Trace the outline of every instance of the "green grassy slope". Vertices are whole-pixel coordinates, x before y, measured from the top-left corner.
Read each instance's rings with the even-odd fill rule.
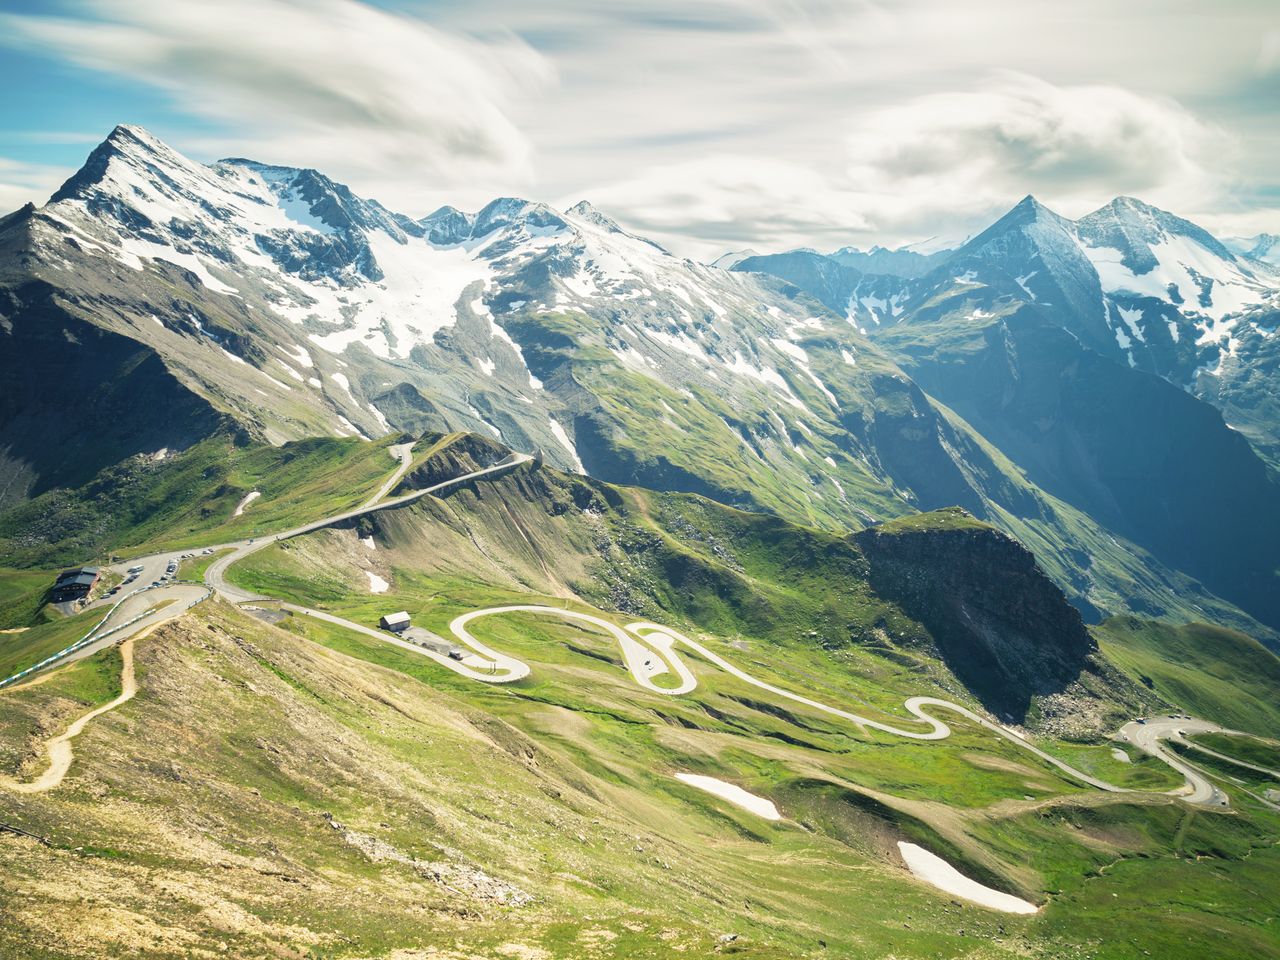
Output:
[[[597,629],[542,615],[513,615],[473,621],[477,637],[530,663],[531,677],[499,688],[473,683],[425,658],[299,614],[273,626],[214,600],[138,643],[139,697],[88,726],[67,783],[48,794],[18,798],[0,792],[0,818],[51,838],[53,849],[0,838],[0,898],[13,905],[0,925],[0,952],[35,957],[180,957],[217,949],[234,956],[632,958],[734,954],[746,957],[1138,957],[1256,957],[1280,951],[1273,925],[1280,818],[1224,781],[1236,809],[1231,815],[1193,812],[1167,796],[1104,794],[1082,786],[991,732],[960,720],[948,741],[917,742],[866,729],[767,693],[689,655],[699,688],[680,698],[646,692],[629,679],[613,640]],[[239,583],[371,625],[391,608],[446,636],[451,618],[476,607],[515,602],[591,609],[621,624],[648,617],[680,629],[760,678],[866,715],[908,724],[901,700],[924,693],[974,703],[936,656],[928,631],[868,588],[864,557],[852,540],[692,497],[626,489],[528,467],[412,506],[266,548],[232,570]],[[113,649],[31,688],[0,695],[0,773],[38,773],[40,743],[85,708],[113,696]],[[979,880],[1044,905],[1033,917],[1000,915],[958,902],[909,877],[896,853],[898,839],[924,844]],[[1040,736],[1042,747],[1095,774],[1140,790],[1168,790],[1179,778],[1155,762],[1121,763],[1106,740],[1068,743]],[[673,778],[680,770],[721,777],[776,802],[785,819],[771,824]],[[1096,675],[1091,710],[1116,709],[1129,687]],[[487,451],[456,442],[436,452],[460,466]],[[903,524],[945,529],[972,521],[948,512]],[[488,898],[508,884],[535,896],[520,907]],[[391,583],[387,594],[370,593],[369,571]]]
[[[18,839],[0,840],[0,892],[10,906],[0,927],[0,950],[28,957],[181,957],[216,949],[235,956],[288,955],[358,958],[399,956],[643,958],[732,954],[748,958],[901,957],[1128,957],[1148,947],[1169,958],[1260,956],[1280,947],[1269,924],[1280,821],[1252,811],[1240,817],[1188,813],[1174,801],[1115,798],[1078,790],[977,730],[959,729],[954,743],[914,745],[834,728],[807,714],[787,718],[743,703],[748,692],[697,666],[705,692],[673,701],[635,689],[607,659],[617,653],[595,632],[536,618],[486,622],[482,635],[534,661],[536,676],[511,688],[483,688],[383,645],[296,616],[277,629],[215,601],[139,644],[140,697],[91,724],[79,741],[72,779],[52,793],[17,799],[0,793],[0,819],[51,838],[52,850]],[[0,697],[5,772],[39,770],[20,740],[43,715],[58,728],[80,707],[110,697],[114,650],[75,668],[83,675]],[[981,880],[1046,904],[1040,915],[1015,918],[959,903],[910,877],[896,858],[896,839],[924,843]],[[670,777],[678,769],[717,775],[775,800],[786,819],[770,824]],[[513,885],[536,899],[519,907],[485,898],[495,884]],[[852,671],[828,679],[826,694],[858,682]],[[800,662],[787,655],[778,670],[789,674]]]
[[[37,620],[58,572],[51,570],[23,570],[0,568],[0,630],[29,626]]]
[[[1207,748],[1250,764],[1272,770],[1280,771],[1280,742],[1230,734],[1201,734],[1188,739]]]
[[[20,670],[39,662],[45,657],[62,649],[80,638],[102,619],[104,611],[96,610],[81,613],[71,617],[57,619],[31,627],[20,632],[0,633],[0,680]]]

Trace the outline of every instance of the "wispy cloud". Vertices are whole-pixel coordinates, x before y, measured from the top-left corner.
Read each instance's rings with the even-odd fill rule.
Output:
[[[1010,4],[1005,0],[607,0],[444,0],[376,5],[355,0],[61,0],[63,14],[0,18],[0,40],[163,91],[174,108],[155,131],[203,160],[236,153],[275,162],[313,165],[406,212],[419,214],[443,201],[473,207],[502,192],[569,202],[585,196],[679,252],[702,255],[726,248],[911,241],[938,232],[963,235],[1029,192],[1071,215],[1127,192],[1214,225],[1280,227],[1276,90],[1280,49],[1273,9],[1255,0],[1153,0]],[[124,111],[103,121],[103,132],[116,121],[154,122]]]
[[[627,180],[597,184],[591,191],[593,201],[658,234],[687,233],[701,255],[733,241],[750,246],[837,245],[859,236],[905,242],[942,231],[961,237],[1029,191],[1074,216],[1119,193],[1139,194],[1154,202],[1203,209],[1221,200],[1225,184],[1219,171],[1232,139],[1170,101],[1108,86],[1057,86],[1023,74],[999,73],[967,91],[927,94],[832,120],[843,131],[827,154],[807,162],[780,162],[748,154],[730,154],[655,167]]]
[[[1152,201],[1198,206],[1220,199],[1224,183],[1220,173],[1234,148],[1233,138],[1169,99],[1146,96],[1112,85],[1055,85],[1022,73],[1000,72],[972,89],[927,94],[856,115],[846,142],[849,152],[847,186],[863,196],[882,227],[897,227],[947,212],[977,212],[1029,192],[1080,214],[1104,197],[1139,192]]]
[[[68,177],[73,173],[73,169],[58,166],[27,162],[0,156],[0,215],[11,212],[28,202],[42,203]]]
[[[45,49],[78,65],[141,81],[168,92],[180,110],[226,126],[191,146],[246,153],[264,160],[313,164],[369,190],[384,186],[402,198],[413,193],[413,183],[458,185],[470,179],[530,181],[532,144],[511,118],[511,110],[554,78],[550,62],[511,35],[479,41],[441,30],[415,18],[395,14],[350,0],[221,0],[217,3],[187,3],[174,0],[85,0],[81,17],[7,16],[2,23],[12,42]]]

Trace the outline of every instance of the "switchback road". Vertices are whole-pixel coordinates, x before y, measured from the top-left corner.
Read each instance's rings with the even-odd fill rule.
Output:
[[[484,683],[512,683],[530,675],[530,666],[481,642],[467,628],[472,621],[488,616],[522,614],[550,615],[589,623],[609,633],[619,645],[627,669],[638,686],[664,696],[684,695],[696,689],[697,679],[676,650],[680,646],[729,674],[770,693],[864,727],[915,740],[942,740],[951,735],[951,728],[927,709],[950,712],[975,723],[1034,755],[1079,782],[1107,792],[1131,792],[1075,768],[1038,747],[1019,734],[959,704],[935,697],[917,696],[904,701],[904,709],[922,725],[920,729],[902,727],[853,713],[757,678],[685,635],[657,623],[637,622],[622,627],[594,614],[541,605],[512,605],[475,610],[454,618],[449,629],[467,652],[459,659],[325,612],[279,601],[282,608],[351,630],[430,659],[462,676]],[[208,589],[236,603],[273,600],[232,585],[225,576],[232,565],[267,546],[380,511],[398,508],[435,493],[508,471],[532,459],[517,453],[502,462],[390,500],[384,500],[411,465],[411,444],[392,448],[401,466],[362,507],[276,534],[215,546],[212,551],[229,551],[209,565],[204,578]],[[190,584],[168,584],[127,594],[79,644],[1,684],[88,654],[180,614],[209,594]],[[1224,807],[1227,797],[1198,770],[1164,749],[1162,741],[1190,733],[1222,730],[1212,723],[1174,718],[1156,718],[1145,723],[1130,722],[1119,736],[1183,774],[1185,785],[1169,792],[1195,804]],[[173,554],[157,554],[117,565],[121,569],[143,564],[143,583],[158,578]],[[77,733],[89,719],[119,704],[115,702],[83,716],[74,726]]]

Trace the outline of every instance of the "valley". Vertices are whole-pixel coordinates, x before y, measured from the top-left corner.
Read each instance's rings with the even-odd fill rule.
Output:
[[[873,649],[849,662],[803,644],[771,642],[768,656],[737,639],[729,645],[702,632],[698,641],[678,630],[652,622],[629,622],[561,596],[548,603],[502,603],[503,598],[547,596],[514,592],[511,585],[480,587],[484,579],[497,580],[494,574],[471,580],[483,565],[456,566],[458,557],[445,548],[440,558],[420,569],[440,568],[417,588],[403,582],[411,573],[398,565],[387,571],[394,586],[391,598],[369,597],[367,583],[361,589],[358,563],[389,551],[413,550],[424,541],[406,528],[438,528],[431,515],[462,510],[467,514],[468,539],[497,537],[502,530],[529,539],[529,556],[551,555],[550,542],[565,543],[566,531],[534,521],[539,512],[554,518],[561,496],[583,500],[594,485],[599,500],[586,499],[579,523],[596,524],[591,515],[598,509],[614,515],[624,499],[653,497],[641,491],[617,492],[537,465],[527,457],[514,456],[482,438],[457,435],[440,439],[428,438],[418,445],[429,454],[419,459],[404,445],[398,451],[399,464],[361,508],[248,541],[212,545],[216,559],[205,568],[205,577],[216,598],[185,613],[175,608],[159,614],[163,622],[140,622],[94,649],[82,648],[84,666],[75,663],[2,694],[7,728],[21,715],[28,697],[45,698],[64,676],[94,666],[96,661],[121,651],[120,674],[125,683],[118,695],[79,717],[66,729],[61,756],[33,780],[6,781],[19,795],[81,789],[63,779],[73,762],[66,746],[72,739],[100,736],[96,728],[114,711],[137,702],[133,677],[134,643],[147,643],[155,657],[155,643],[175,642],[187,623],[205,622],[216,633],[230,629],[229,638],[255,636],[253,643],[285,644],[290,660],[303,653],[289,637],[305,637],[310,644],[339,653],[345,671],[360,663],[384,679],[397,674],[414,689],[424,684],[439,690],[448,702],[473,703],[510,726],[508,734],[482,724],[486,739],[498,735],[499,754],[520,744],[516,756],[530,749],[552,767],[537,776],[567,777],[573,791],[590,797],[608,783],[650,806],[676,788],[662,785],[661,766],[668,764],[714,773],[771,798],[783,816],[779,829],[813,833],[823,861],[835,853],[829,844],[863,850],[867,815],[875,822],[887,817],[889,839],[902,836],[944,855],[970,877],[1028,894],[1045,909],[1017,868],[999,858],[1009,839],[994,842],[982,825],[999,808],[998,821],[1013,825],[1048,799],[1048,810],[1077,810],[1069,816],[1107,816],[1108,802],[1124,812],[1123,794],[1133,794],[1131,816],[1147,817],[1163,791],[1184,799],[1169,801],[1223,809],[1232,790],[1164,752],[1160,739],[1219,727],[1194,721],[1153,721],[1137,729],[1131,724],[1121,737],[1152,754],[1154,769],[1138,762],[1119,764],[1109,758],[1105,739],[1092,747],[1067,749],[986,717],[977,703],[968,706],[943,697],[915,694],[895,704],[890,691],[920,689],[922,675],[896,667]],[[417,611],[421,587],[431,589],[427,620],[469,652],[458,661],[366,626],[372,609],[389,610],[395,602]],[[352,793],[347,811],[330,814],[336,832],[394,872],[396,862],[419,863],[390,852],[395,847],[346,825],[371,800]],[[720,563],[740,566],[753,539],[727,538],[725,526],[684,527],[688,543],[711,547]],[[774,939],[780,931],[756,927],[740,915],[734,922],[733,942],[747,955],[774,956],[809,949],[796,942],[784,948]],[[524,888],[519,880],[476,879],[486,874],[482,859],[480,875],[471,867],[436,865],[421,874],[465,900],[492,895],[459,891],[456,880],[433,881],[430,876],[468,876],[485,891]],[[936,909],[913,906],[914,898],[895,894],[905,930],[914,929],[910,918],[925,928],[907,939],[925,935],[934,946],[953,951],[965,936],[938,938]],[[764,840],[750,813],[737,813],[709,799],[712,820],[729,823],[744,837],[721,849],[723,856],[744,844],[790,845],[796,841]],[[485,927],[518,943],[527,941],[529,933],[518,893],[503,893],[502,921]],[[660,934],[640,922],[640,935],[625,955],[663,955],[658,943],[680,940],[694,949],[689,933],[668,926]],[[610,743],[617,743],[624,755],[636,749],[668,758],[638,780],[636,772],[622,776]],[[837,806],[813,822],[815,800],[838,785],[847,803],[874,804],[848,824]],[[287,616],[275,627],[236,611],[228,601],[248,609],[280,608]],[[508,572],[545,591],[558,579],[556,570],[518,572],[508,566]],[[1230,815],[1253,820],[1270,816],[1267,804],[1236,793],[1245,809]],[[575,713],[591,726],[605,725],[586,740],[562,724]],[[723,523],[735,523],[735,515],[708,503],[687,502],[683,510],[708,510]],[[671,845],[673,824],[666,820],[656,841],[664,859],[676,855]],[[965,927],[983,929],[982,907],[960,907]],[[902,867],[891,843],[878,854],[890,876]],[[318,694],[310,681],[289,680],[284,689],[311,699]],[[941,527],[981,530],[984,526],[952,516],[940,517]],[[1050,898],[1046,919],[1070,909],[1070,898]],[[131,948],[164,952],[158,941],[130,936]],[[722,616],[754,616],[750,608],[735,612],[733,603],[720,614],[717,633],[726,628]],[[948,689],[945,670],[923,683],[931,689]],[[1008,942],[1012,950],[1025,950],[1027,934],[1013,933]],[[895,718],[904,707],[921,725],[904,727]],[[965,789],[956,778],[966,766],[986,783],[980,787],[971,772]],[[953,727],[936,718],[939,709],[953,713],[961,722]],[[872,942],[889,943],[881,938],[893,924],[888,914]],[[594,707],[579,702],[582,689],[595,689]],[[616,919],[605,922],[604,929],[626,938]],[[283,935],[264,928],[248,943]],[[583,947],[560,943],[555,949],[572,956]],[[653,733],[637,739],[637,723],[651,726]],[[433,485],[416,489],[416,477],[437,479]],[[171,585],[151,592],[177,594],[185,588]],[[680,616],[681,604],[667,602],[668,615]],[[548,727],[547,709],[564,718]],[[397,925],[388,918],[379,936],[387,935]],[[510,563],[476,544],[493,562]],[[919,750],[944,751],[929,761]],[[315,704],[325,710],[330,698],[321,694]],[[534,940],[549,945],[548,933],[537,933]],[[1160,765],[1171,761],[1176,771],[1159,772]],[[860,703],[857,713],[835,705]],[[526,930],[518,935],[507,925],[513,921]],[[288,674],[273,666],[277,684]],[[762,568],[750,565],[759,586]],[[446,470],[461,471],[449,479],[439,479]],[[634,686],[620,685],[621,673],[629,677]],[[675,706],[688,698],[698,702],[693,706]],[[468,725],[480,722],[479,715],[469,714]],[[928,529],[926,517],[912,526]],[[562,910],[565,893],[554,895]],[[91,755],[79,763],[97,766]],[[1117,835],[1106,842],[1116,851]],[[465,602],[488,604],[466,609]],[[609,730],[621,721],[629,728]],[[148,696],[145,677],[139,687]],[[883,837],[883,824],[872,832]],[[750,669],[736,665],[744,658]],[[1002,923],[1000,940],[1008,935]],[[121,561],[121,569],[135,562]],[[734,857],[749,853],[741,848]],[[28,827],[40,825],[24,819]]]

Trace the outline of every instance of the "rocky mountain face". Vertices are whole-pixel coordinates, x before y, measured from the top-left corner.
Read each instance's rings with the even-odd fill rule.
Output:
[[[1015,540],[969,518],[960,510],[949,510],[881,525],[858,533],[854,539],[869,561],[868,579],[878,595],[894,602],[928,629],[941,658],[991,710],[1021,723],[1034,697],[1056,694],[1078,679],[1096,646],[1078,613],[1036,563],[1030,552]]]
[[[178,449],[219,429],[271,444],[302,436],[476,431],[519,450],[541,450],[548,463],[610,481],[704,494],[725,503],[839,531],[918,511],[957,504],[1024,541],[1083,611],[1212,616],[1255,633],[1265,629],[1215,593],[1269,616],[1254,600],[1265,583],[1253,556],[1222,567],[1221,550],[1186,557],[1163,548],[1150,529],[1192,501],[1184,495],[1137,523],[1110,478],[1134,476],[1129,463],[1065,477],[1071,447],[1090,433],[1065,426],[1038,460],[1019,446],[1027,429],[1043,430],[1015,388],[1028,380],[995,352],[1016,305],[1040,312],[1049,303],[1072,304],[1073,334],[1106,357],[1115,318],[1080,228],[1029,201],[956,251],[846,260],[898,266],[879,274],[809,252],[786,255],[802,275],[781,279],[760,273],[774,258],[748,258],[729,271],[674,257],[583,202],[567,210],[505,197],[471,213],[447,207],[417,219],[390,210],[313,170],[272,166],[242,159],[196,164],[137,127],[119,127],[43,208],[27,207],[0,222],[0,329],[5,405],[0,420],[0,496],[12,503],[55,486],[76,486],[122,457]],[[1160,219],[1145,232],[1094,225],[1095,241],[1153,250],[1179,225]],[[1268,486],[1246,469],[1248,489],[1217,484],[1232,500],[1224,543]],[[991,379],[972,392],[937,357],[967,351]],[[1179,457],[1229,449],[1225,425],[1207,425],[1219,446],[1176,446]],[[993,389],[1023,420],[996,417],[985,399]],[[1130,487],[1170,471],[1169,461],[1148,460]],[[1217,570],[1228,571],[1207,590],[1183,571]],[[76,385],[53,389],[61,370],[76,370]],[[1229,590],[1245,568],[1254,579],[1248,590]]]

